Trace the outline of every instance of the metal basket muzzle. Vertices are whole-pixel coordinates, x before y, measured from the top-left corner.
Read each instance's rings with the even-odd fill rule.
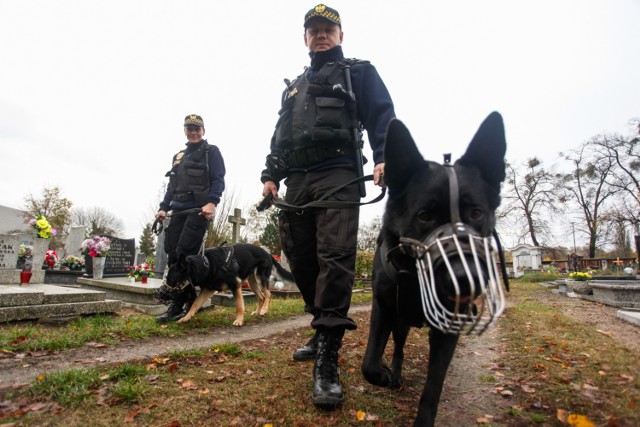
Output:
[[[454,226],[448,224],[439,228],[423,242],[411,239],[401,238],[402,243],[409,246],[415,259],[420,287],[421,300],[424,313],[429,324],[445,333],[460,334],[481,334],[492,324],[503,311],[505,306],[505,295],[500,279],[496,258],[496,252],[491,242],[492,238],[480,236],[464,224],[459,223]],[[441,300],[446,293],[446,301]],[[442,282],[437,282],[436,277]]]

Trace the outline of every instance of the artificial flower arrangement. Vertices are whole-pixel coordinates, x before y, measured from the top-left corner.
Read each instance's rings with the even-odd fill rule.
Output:
[[[18,252],[18,258],[23,259],[32,258],[33,254],[33,250],[32,246],[21,243]]]
[[[36,231],[36,236],[39,238],[51,238],[57,234],[57,230],[51,227],[50,223],[47,220],[45,216],[37,214],[35,218],[30,220],[29,223]]]
[[[71,270],[81,270],[84,266],[84,259],[80,257],[78,257],[71,255],[66,256],[61,262],[61,265],[66,267],[70,269]]]
[[[45,255],[45,267],[48,266],[49,268],[53,268],[53,267],[58,261],[58,256],[56,251],[51,249],[48,249]]]
[[[26,269],[30,270],[32,266],[33,250],[32,246],[21,243],[18,252],[18,257],[16,265],[16,268],[21,269]]]
[[[145,276],[149,278],[155,277],[151,266],[146,263],[142,263],[142,264],[130,267],[128,270],[128,277],[137,279]]]
[[[110,249],[110,245],[111,243],[109,238],[105,236],[93,236],[92,238],[84,240],[81,247],[82,253],[86,254],[92,257],[106,257]]]
[[[580,272],[573,272],[569,274],[569,277],[577,281],[587,281],[591,279],[592,277],[593,276],[588,273]]]

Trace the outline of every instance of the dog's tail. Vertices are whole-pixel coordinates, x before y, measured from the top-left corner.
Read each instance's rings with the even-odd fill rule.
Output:
[[[274,272],[280,279],[285,280],[292,282],[295,282],[295,279],[292,273],[285,269],[276,259],[272,257],[273,261]]]

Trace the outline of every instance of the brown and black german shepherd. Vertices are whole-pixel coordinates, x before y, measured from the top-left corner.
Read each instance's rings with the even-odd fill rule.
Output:
[[[505,177],[505,157],[506,145],[502,117],[495,111],[485,119],[462,157],[454,164],[440,164],[423,159],[406,127],[396,119],[389,124],[385,148],[385,180],[389,193],[374,263],[373,292],[374,296],[368,343],[361,370],[370,383],[384,387],[395,388],[400,386],[404,346],[410,327],[430,326],[427,379],[419,404],[415,426],[433,426],[447,370],[455,351],[460,333],[480,333],[491,325],[504,308],[504,294],[491,246],[499,245],[494,231],[496,210],[500,202],[500,186]],[[383,364],[382,357],[391,333],[393,334],[394,350],[390,368]]]
[[[193,316],[214,293],[227,290],[231,290],[234,296],[236,311],[236,318],[232,325],[243,326],[245,310],[242,289],[244,281],[248,281],[250,287],[258,299],[257,309],[251,314],[264,316],[268,313],[271,296],[269,288],[269,280],[272,273],[284,280],[294,281],[293,275],[285,269],[266,250],[251,244],[240,243],[236,244],[207,249],[203,255],[194,255],[182,257],[174,264],[170,266],[167,275],[167,285],[172,288],[184,286],[185,282],[201,288],[199,295],[185,316],[178,320],[178,324],[189,321]]]

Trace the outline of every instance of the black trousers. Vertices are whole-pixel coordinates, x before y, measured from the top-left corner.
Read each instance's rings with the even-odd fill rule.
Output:
[[[312,209],[302,212],[280,211],[279,218],[281,239],[284,252],[290,262],[292,272],[305,302],[305,310],[313,315],[311,326],[316,329],[323,328],[356,329],[356,323],[348,317],[355,272],[355,265],[359,212],[359,208]],[[356,171],[349,167],[335,167],[328,169],[303,173],[293,173],[284,181],[287,188],[285,199],[289,204],[302,205],[317,199],[328,191],[357,177]],[[329,200],[360,201],[357,184],[353,184],[333,195]]]
[[[168,265],[171,265],[177,261],[181,255],[194,255],[199,252],[208,226],[208,220],[197,212],[183,215],[179,215],[179,211],[173,211],[169,225],[165,231],[165,251],[168,256]]]

